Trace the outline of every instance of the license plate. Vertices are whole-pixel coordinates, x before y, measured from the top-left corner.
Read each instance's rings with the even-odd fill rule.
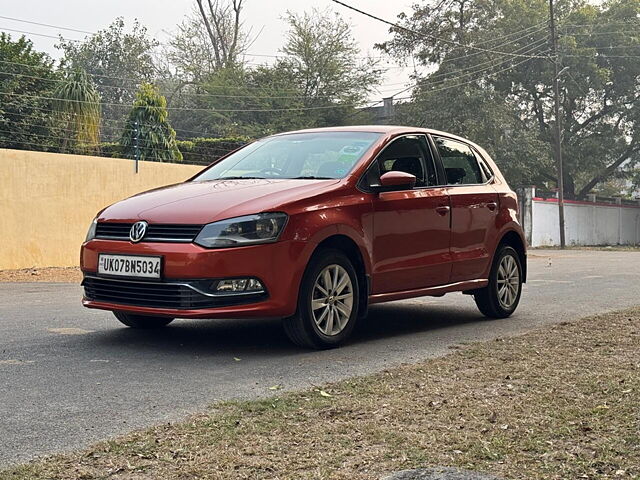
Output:
[[[107,275],[133,277],[156,278],[160,278],[161,262],[161,257],[100,254],[98,264],[98,273]]]

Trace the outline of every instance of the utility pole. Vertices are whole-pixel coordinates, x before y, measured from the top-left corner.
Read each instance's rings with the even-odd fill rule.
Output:
[[[559,64],[559,59],[557,51],[557,38],[555,25],[554,4],[554,0],[549,0],[551,47],[554,66],[553,91],[554,97],[555,132],[554,147],[557,173],[559,226],[560,238],[560,246],[562,250],[566,247],[565,236],[564,197],[563,166],[561,143],[562,141],[562,131],[560,109],[559,80],[560,73]]]
[[[135,135],[134,140],[135,138],[135,149],[134,147],[135,155],[135,165],[134,169],[136,174],[138,173],[139,169],[138,158],[139,160],[139,142],[138,144],[139,132],[138,123],[139,122],[135,121],[135,130],[134,128]]]

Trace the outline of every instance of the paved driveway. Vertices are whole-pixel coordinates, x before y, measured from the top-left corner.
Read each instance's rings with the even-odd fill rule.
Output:
[[[108,312],[83,309],[80,305],[81,287],[69,284],[0,284],[0,465],[27,460],[39,455],[76,448],[144,426],[177,420],[220,399],[247,398],[274,394],[268,387],[280,385],[287,389],[298,389],[351,376],[373,372],[404,362],[411,362],[447,353],[452,345],[519,333],[537,326],[640,304],[640,252],[533,251],[529,263],[530,273],[520,308],[511,319],[487,321],[480,316],[471,298],[460,294],[390,303],[372,308],[368,322],[349,345],[337,350],[318,352],[304,351],[289,344],[276,321],[177,321],[163,331],[145,332],[123,328]]]

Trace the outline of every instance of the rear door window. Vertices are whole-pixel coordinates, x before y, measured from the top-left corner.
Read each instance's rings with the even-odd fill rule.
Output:
[[[443,165],[448,185],[482,184],[486,181],[482,171],[474,154],[470,147],[464,143],[454,140],[442,137],[434,137],[434,141]]]

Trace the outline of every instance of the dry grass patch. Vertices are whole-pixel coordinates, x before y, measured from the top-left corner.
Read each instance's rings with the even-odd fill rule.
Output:
[[[49,267],[45,268],[30,268],[11,270],[0,270],[0,283],[5,282],[45,282],[68,283],[80,283],[82,280],[82,274],[79,267]]]
[[[445,357],[392,369],[374,375],[333,384],[315,390],[286,394],[266,400],[224,403],[183,423],[161,426],[97,445],[85,451],[50,458],[0,473],[2,479],[286,479],[376,479],[391,471],[421,466],[446,465],[483,471],[511,479],[640,479],[640,439],[638,410],[640,403],[640,308],[624,312],[608,314],[538,330],[522,336],[466,346]]]

